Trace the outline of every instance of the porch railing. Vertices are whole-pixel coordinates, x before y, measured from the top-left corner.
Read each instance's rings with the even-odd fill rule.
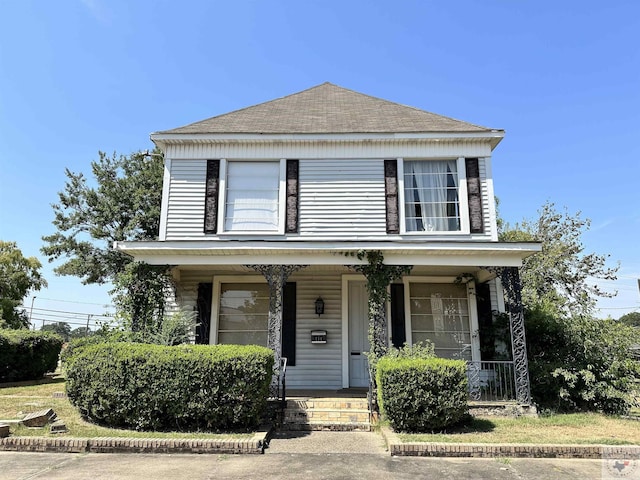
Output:
[[[513,361],[467,361],[467,373],[469,389],[469,398],[473,401],[512,401],[516,400],[516,395],[514,369]]]

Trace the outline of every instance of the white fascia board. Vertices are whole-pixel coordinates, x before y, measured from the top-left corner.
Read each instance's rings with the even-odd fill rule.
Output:
[[[294,133],[272,134],[246,133],[173,134],[153,133],[150,137],[153,142],[157,144],[186,143],[253,142],[337,141],[354,142],[362,141],[409,140],[428,140],[432,141],[461,139],[468,140],[490,141],[494,148],[504,137],[504,130],[493,130],[484,132],[457,132],[415,133],[411,132],[405,133],[329,133],[323,134],[315,133]]]
[[[366,260],[358,260],[354,254],[360,250],[379,250],[384,253],[385,263],[391,265],[455,266],[520,266],[523,259],[541,250],[540,243],[458,242],[442,242],[429,244],[419,243],[397,244],[393,245],[370,242],[357,243],[339,242],[332,243],[300,242],[280,242],[276,243],[258,242],[177,242],[116,242],[113,248],[133,256],[137,260],[152,264],[187,265],[288,264],[323,265],[342,265],[365,264]]]

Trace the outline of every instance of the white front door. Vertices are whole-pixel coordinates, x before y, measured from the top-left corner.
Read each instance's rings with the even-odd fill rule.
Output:
[[[368,361],[365,353],[369,351],[368,332],[368,297],[366,287],[364,282],[356,281],[350,281],[348,285],[348,328],[349,348],[348,352],[349,360],[349,387],[367,387],[369,383]]]

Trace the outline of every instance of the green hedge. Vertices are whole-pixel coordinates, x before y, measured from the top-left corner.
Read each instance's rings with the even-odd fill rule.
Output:
[[[169,347],[157,345],[114,342],[77,347],[66,359],[67,395],[83,416],[97,423],[112,427],[134,428],[140,430],[203,430],[214,431],[248,429],[256,426],[265,408],[273,369],[273,352],[265,347],[228,345],[185,345]]]
[[[422,359],[410,359],[383,357],[378,361],[376,375],[379,400],[382,412],[395,430],[403,432],[425,432],[442,429],[460,423],[468,414],[468,401],[466,367],[464,361],[438,358]]]
[[[0,333],[0,382],[7,382],[40,379],[45,373],[55,371],[63,342],[61,337],[50,332],[2,329]]]

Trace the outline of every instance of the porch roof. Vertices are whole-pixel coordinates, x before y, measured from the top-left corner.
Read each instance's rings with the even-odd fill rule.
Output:
[[[332,242],[288,241],[284,242],[264,241],[151,241],[147,242],[115,242],[114,248],[132,256],[138,261],[159,265],[200,265],[204,266],[249,264],[310,265],[346,265],[365,264],[367,260],[360,260],[355,256],[359,250],[379,250],[383,252],[386,265],[390,265],[519,267],[523,259],[541,250],[541,244],[536,242],[463,242],[457,241],[425,242]]]

